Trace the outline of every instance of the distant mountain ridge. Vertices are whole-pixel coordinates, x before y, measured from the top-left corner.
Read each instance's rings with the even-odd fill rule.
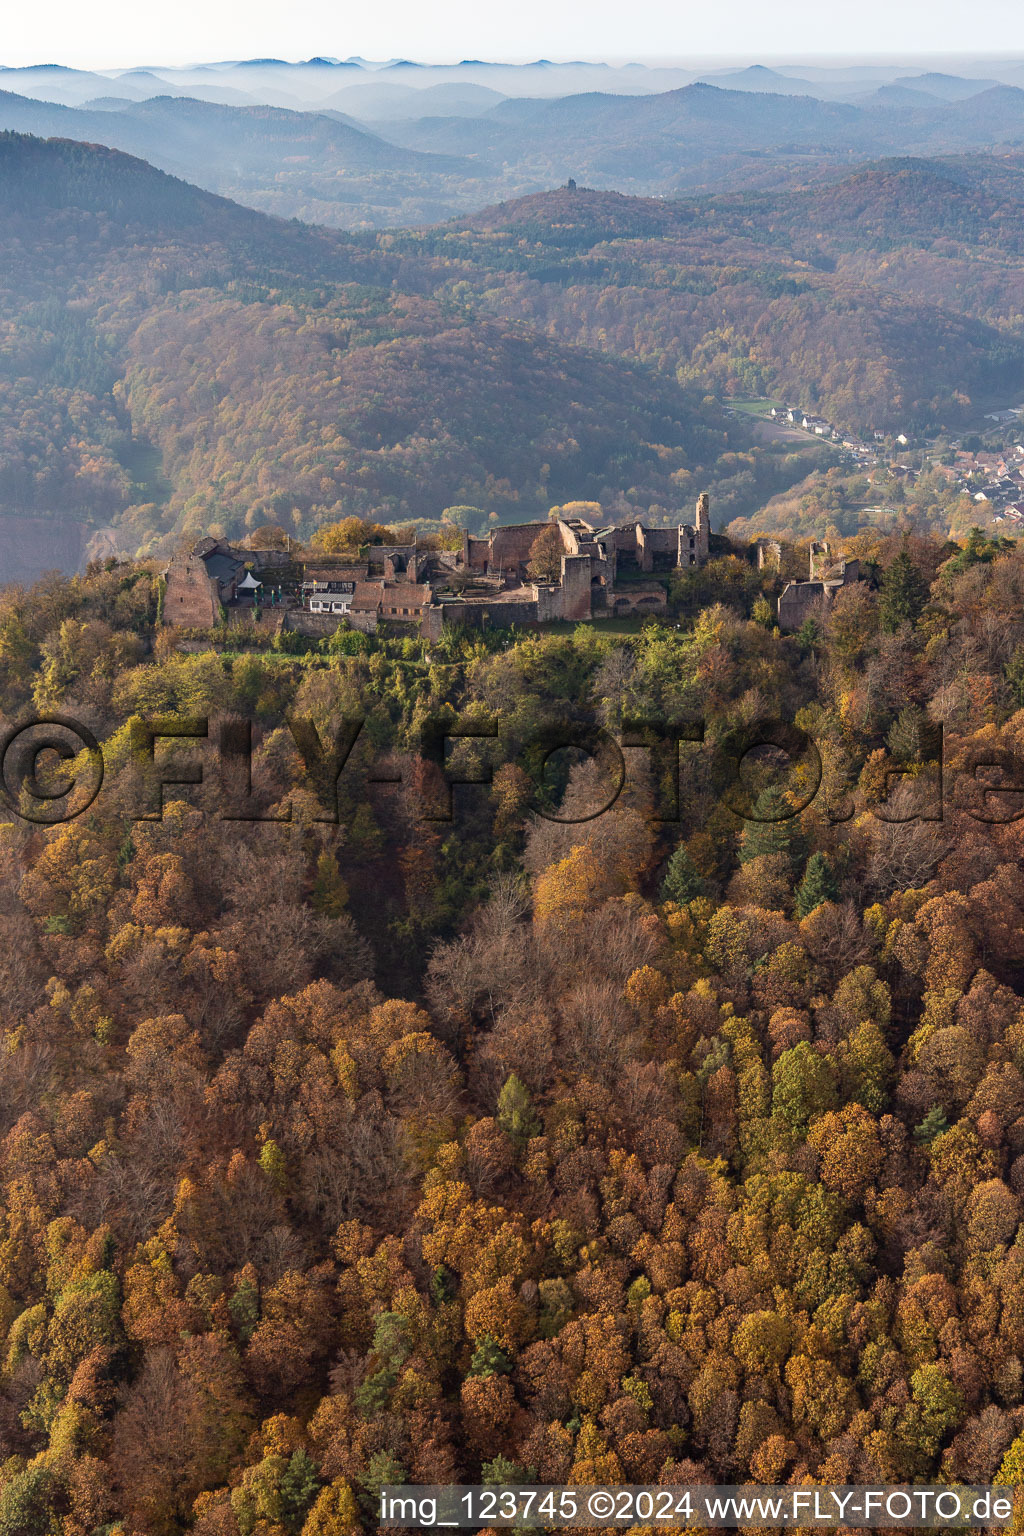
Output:
[[[184,98],[155,97],[127,104],[115,123],[95,117],[86,110],[39,102],[0,91],[0,126],[26,132],[91,141],[89,134],[99,135],[95,142],[104,142],[104,134],[120,138],[107,146],[146,156],[152,164],[173,163],[179,167],[190,158],[198,142],[203,155],[213,154],[212,167],[269,140],[280,146],[311,145],[321,154],[338,153],[348,166],[397,169],[422,168],[425,173],[438,163],[432,155],[389,144],[378,136],[321,113],[303,113],[267,106],[234,107]],[[456,169],[445,156],[446,169]]]
[[[184,98],[158,97],[126,104],[122,110],[72,108],[0,92],[0,129],[104,145],[142,158],[161,169],[208,189],[282,216],[304,215],[307,222],[358,222],[357,206],[376,206],[403,214],[407,222],[451,212],[451,186],[470,188],[481,181],[482,169],[469,159],[426,153],[393,144],[334,113],[308,113],[267,106],[227,106]]]
[[[1024,140],[1024,90],[1007,84],[987,88],[956,102],[895,86],[896,102],[861,105],[800,95],[729,90],[702,82],[656,95],[632,96],[592,93],[550,100],[517,98],[504,101],[481,118],[424,119],[407,127],[393,123],[388,130],[392,140],[450,154],[476,153],[550,185],[571,176],[592,186],[611,185],[634,194],[668,193],[804,179],[812,172],[893,153],[927,155],[1012,147]]]
[[[819,66],[751,61],[741,65],[610,64],[601,60],[552,61],[545,59],[513,64],[499,60],[465,59],[454,64],[425,63],[412,59],[369,60],[316,56],[306,60],[246,59],[172,67],[148,64],[128,69],[88,71],[47,64],[0,72],[0,87],[76,106],[97,95],[131,95],[147,76],[163,83],[154,94],[196,95],[219,88],[255,103],[309,107],[322,105],[341,88],[367,88],[384,83],[401,83],[411,89],[428,89],[437,84],[492,87],[512,96],[559,96],[597,90],[628,94],[656,94],[702,80],[725,88],[809,95],[824,99],[840,99],[898,82],[944,99],[956,99],[998,82],[1016,85],[1024,84],[1024,61],[1004,58],[985,63],[963,60],[958,74],[951,60],[944,72],[927,63]]]
[[[70,92],[92,88],[88,105],[63,106],[12,93],[0,94],[0,128],[98,142],[142,156],[163,169],[267,212],[350,228],[430,224],[570,179],[641,196],[755,188],[795,187],[880,156],[1005,151],[1024,143],[1024,91],[1018,84],[919,72],[865,91],[853,82],[854,101],[816,95],[813,81],[759,66],[658,92],[650,88],[655,77],[595,67],[579,80],[602,87],[568,94],[526,94],[522,76],[509,95],[501,66],[479,66],[491,84],[459,78],[458,71],[403,62],[372,69],[313,59],[302,65],[253,62],[180,71],[166,94],[136,98],[160,84],[155,71],[128,71],[117,80],[70,71],[30,71],[4,79],[51,76]],[[255,104],[235,97],[263,80],[274,101]],[[564,67],[538,63],[534,68],[564,81]],[[181,96],[187,80],[213,100]],[[317,105],[301,97],[313,81]],[[119,109],[116,98],[121,88],[133,94]]]

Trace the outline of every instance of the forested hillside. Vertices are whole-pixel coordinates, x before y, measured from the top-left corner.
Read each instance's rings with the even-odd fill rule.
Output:
[[[78,1536],[122,1529],[143,1536],[338,1536],[375,1527],[374,1495],[383,1482],[1024,1482],[1024,954],[1019,795],[972,786],[972,764],[1024,751],[1024,556],[975,534],[960,547],[893,537],[863,549],[877,576],[842,593],[825,623],[782,638],[771,624],[773,577],[730,555],[677,582],[675,622],[617,641],[593,633],[444,639],[438,647],[346,634],[292,656],[235,632],[232,651],[179,651],[155,625],[156,571],[127,563],[0,596],[1,710],[77,716],[102,742],[107,778],[87,814],[49,829],[6,811],[0,872],[0,1332],[0,1529]],[[637,711],[672,721],[704,717],[707,741],[682,748],[680,819],[670,823],[646,751],[628,750],[629,784],[613,810],[566,825],[537,810],[587,817],[607,796],[584,764],[539,778],[542,726],[619,722]],[[496,717],[492,786],[460,790],[452,823],[423,820],[431,773],[414,756],[424,718]],[[210,716],[210,738],[158,748],[169,779],[205,753],[206,787],[166,788],[163,821],[140,821],[154,773],[129,753],[127,721],[134,715]],[[744,795],[722,770],[730,732],[778,717],[801,725],[821,754],[822,784],[764,761]],[[323,819],[330,786],[304,770],[287,721],[313,720],[322,740],[353,715],[367,722],[339,781],[339,827]],[[254,814],[293,820],[226,820],[213,751],[223,719],[252,722]],[[945,723],[945,798],[939,820],[930,725]]]
[[[474,505],[505,519],[528,519],[567,499],[599,500],[609,517],[672,518],[701,488],[711,490],[717,527],[748,516],[804,477],[823,452],[808,444],[758,444],[742,421],[722,416],[725,396],[776,392],[853,430],[953,431],[1024,395],[1024,263],[1017,158],[887,162],[803,192],[665,201],[569,188],[524,198],[443,227],[356,237],[264,217],[103,148],[8,135],[0,139],[0,190],[8,213],[0,237],[0,497],[10,512],[112,526],[122,550],[147,554],[182,533],[228,533],[274,521],[302,537],[350,512],[390,523],[435,519],[446,505]]]
[[[311,66],[301,81],[271,64],[250,79],[254,97],[214,70],[191,72],[191,81],[168,84],[151,71],[131,72],[114,81],[67,71],[0,71],[0,129],[93,142],[140,156],[168,172],[267,212],[348,229],[429,224],[568,180],[645,196],[673,197],[759,189],[799,188],[847,171],[876,156],[1019,153],[1024,131],[1024,91],[1015,84],[974,81],[928,83],[921,89],[893,85],[846,100],[822,99],[779,74],[765,89],[747,79],[689,82],[677,89],[659,89],[658,71],[629,82],[602,81],[602,71],[568,70],[562,90],[552,83],[560,71],[494,74],[483,88],[462,75],[431,88],[415,66],[378,73],[359,84],[342,65]],[[393,117],[387,117],[388,92],[398,94]],[[661,83],[668,84],[679,71],[661,71]]]
[[[807,472],[807,456],[754,454],[742,425],[730,425],[703,388],[654,374],[631,359],[594,355],[482,315],[422,269],[403,279],[401,260],[385,246],[267,218],[218,199],[110,150],[9,135],[0,139],[0,189],[10,211],[0,235],[5,261],[0,316],[0,498],[13,510],[115,523],[124,549],[147,552],[179,532],[239,531],[271,520],[304,537],[320,524],[354,511],[401,523],[465,503],[525,520],[566,499],[600,499],[614,515],[662,518],[707,485],[721,502],[720,515],[738,515]]]
[[[664,201],[585,189],[554,191],[513,201],[440,230],[386,237],[388,249],[426,255],[429,268],[494,314],[528,321],[554,337],[641,358],[686,382],[708,379],[720,393],[778,393],[851,429],[955,426],[1024,392],[1024,349],[1019,336],[1024,290],[1024,222],[1021,215],[1022,168],[1018,159],[883,162],[834,183],[803,191]]]
[[[842,102],[813,99],[813,95],[730,89],[727,78],[720,84],[698,81],[653,95],[625,96],[594,90],[553,100],[523,98],[504,101],[479,117],[424,118],[414,124],[390,123],[387,132],[393,140],[437,153],[474,155],[542,185],[572,177],[603,189],[613,187],[635,193],[674,196],[725,189],[795,186],[874,156],[1019,150],[1024,122],[1024,90],[1007,84],[992,85],[965,99],[945,101],[917,91],[879,92],[874,99]]]
[[[140,157],[163,170],[269,213],[342,227],[434,221],[498,195],[504,183],[499,173],[468,158],[425,153],[388,142],[336,111],[310,113],[265,106],[231,105],[159,95],[146,101],[77,108],[31,100],[0,89],[0,129],[105,145]]]

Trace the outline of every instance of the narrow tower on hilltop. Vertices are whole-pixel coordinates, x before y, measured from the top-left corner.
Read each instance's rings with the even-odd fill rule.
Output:
[[[706,560],[709,555],[710,533],[710,500],[708,492],[702,492],[698,497],[696,505],[696,523],[698,552],[701,560]]]

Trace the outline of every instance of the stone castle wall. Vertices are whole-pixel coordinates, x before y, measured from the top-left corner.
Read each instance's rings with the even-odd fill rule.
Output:
[[[591,594],[591,561],[589,556],[562,556],[562,573],[560,615],[563,619],[581,621],[592,617]]]
[[[207,573],[203,560],[195,555],[175,555],[168,568],[163,608],[163,619],[165,623],[180,627],[208,628],[219,622],[220,609],[216,583]]]
[[[495,529],[492,538],[490,560],[491,566],[503,569],[528,563],[530,559],[532,546],[538,536],[549,524],[545,522],[533,522],[517,525],[507,525]]]

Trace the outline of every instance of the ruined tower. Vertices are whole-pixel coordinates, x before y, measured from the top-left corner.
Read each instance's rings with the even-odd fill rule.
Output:
[[[811,541],[808,552],[809,558],[809,580],[825,580],[829,567],[832,562],[832,547],[828,541]]]
[[[701,562],[709,557],[710,533],[710,500],[708,492],[702,492],[698,497],[696,505],[696,521],[698,552]]]

